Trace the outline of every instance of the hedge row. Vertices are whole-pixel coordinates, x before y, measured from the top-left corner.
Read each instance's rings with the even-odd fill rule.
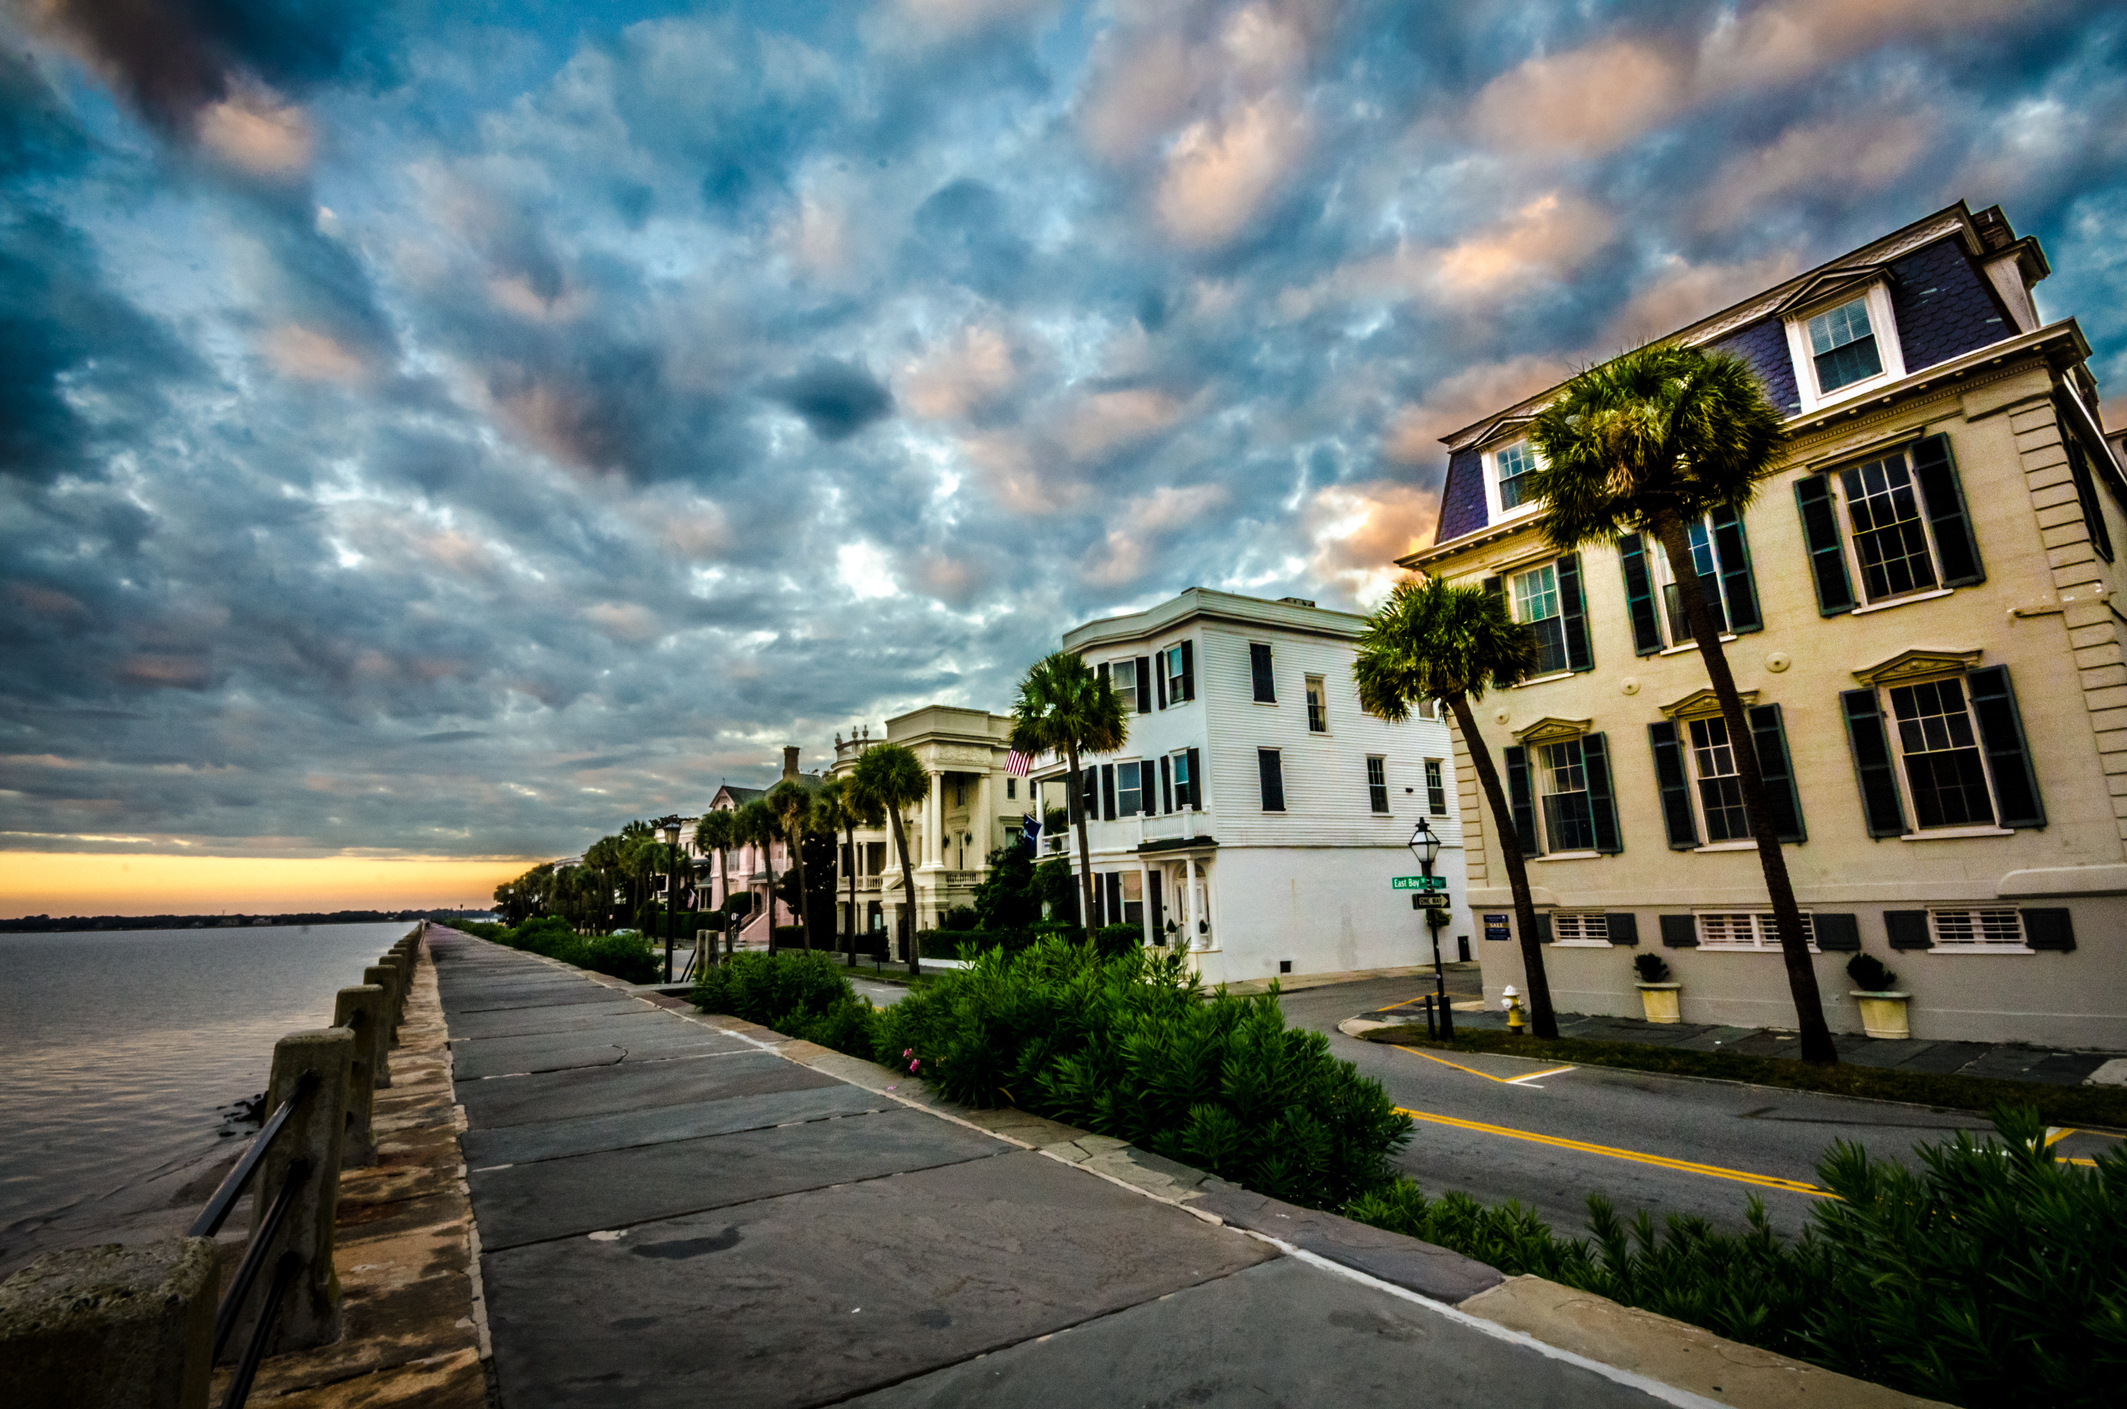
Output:
[[[640,984],[657,982],[663,953],[638,931],[622,930],[595,936],[580,936],[568,922],[556,917],[539,917],[512,928],[490,923],[459,921],[455,927],[505,945]]]

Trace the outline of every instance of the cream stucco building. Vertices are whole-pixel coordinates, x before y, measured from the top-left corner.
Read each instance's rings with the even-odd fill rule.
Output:
[[[2049,270],[2034,240],[2016,238],[1998,208],[1973,214],[1962,202],[1672,334],[1746,357],[1789,419],[1782,465],[1741,518],[1700,524],[1694,536],[1777,807],[1798,899],[1811,918],[1827,1015],[1836,1031],[1860,1027],[1844,964],[1862,948],[1894,967],[1918,1037],[2116,1046],[2127,1038],[2127,636],[2116,556],[2127,540],[2127,478],[2100,425],[2086,342],[2073,319],[2044,320],[2031,291]],[[1681,982],[1686,1020],[1792,1028],[1794,1015],[1733,781],[1733,757],[1658,548],[1634,538],[1564,556],[1546,548],[1517,480],[1533,463],[1524,428],[1547,392],[1453,434],[1437,545],[1401,561],[1424,573],[1496,589],[1538,638],[1546,668],[1478,708],[1485,740],[1503,765],[1547,938],[1546,967],[1559,1010],[1637,1015],[1630,946],[1659,946]],[[1507,939],[1512,911],[1491,818],[1472,785],[1461,794],[1473,933]],[[1516,944],[1478,942],[1489,999],[1523,978]]]

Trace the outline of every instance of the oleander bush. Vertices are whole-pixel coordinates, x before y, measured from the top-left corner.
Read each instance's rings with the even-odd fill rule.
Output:
[[[1204,991],[1178,955],[1135,947],[1111,957],[1051,935],[1017,953],[995,948],[877,1014],[879,1060],[912,1068],[951,1099],[979,1108],[1010,1105],[1111,1136],[1285,1200],[1330,1209],[1391,1182],[1390,1157],[1409,1137],[1409,1121],[1395,1111],[1381,1086],[1330,1055],[1324,1034],[1286,1027],[1274,995],[1247,998]]]
[[[1918,1171],[1841,1141],[1818,1164],[1818,1178],[1838,1197],[1819,1202],[1802,1237],[1786,1242],[1772,1231],[1753,1196],[1744,1235],[1716,1233],[1703,1220],[1671,1216],[1660,1230],[1644,1211],[1627,1225],[1600,1196],[1590,1196],[1591,1238],[1560,1238],[1531,1213],[1511,1203],[1489,1207],[1459,1192],[1428,1200],[1408,1179],[1362,1195],[1346,1207],[1347,1216],[1464,1252],[1506,1272],[1540,1276],[1705,1327],[1723,1336],[1932,1399],[1965,1405],[2048,1406],[2114,1404],[2127,1366],[2127,1153],[2108,1151],[2087,1168],[2058,1162],[2044,1141],[2046,1127],[2034,1110],[1997,1110],[1994,1138],[1975,1139],[1968,1131],[1917,1149]]]

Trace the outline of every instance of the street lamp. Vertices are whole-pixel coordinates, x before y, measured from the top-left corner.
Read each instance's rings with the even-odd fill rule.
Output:
[[[1431,925],[1431,897],[1434,893],[1430,888],[1434,864],[1443,843],[1439,835],[1432,831],[1426,818],[1421,816],[1407,844],[1428,882],[1426,912],[1432,941],[1436,983],[1436,1006],[1439,1012],[1441,1037],[1450,1040],[1454,1037],[1452,1016],[1446,993],[1439,941],[1440,929]]]
[[[665,932],[663,977],[666,984],[671,981],[674,940],[673,932],[676,904],[678,897],[676,879],[680,822],[676,815],[665,820],[663,827],[668,848],[668,898]]]

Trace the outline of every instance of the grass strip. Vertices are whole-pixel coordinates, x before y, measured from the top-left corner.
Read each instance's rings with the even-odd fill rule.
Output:
[[[1684,1050],[1640,1044],[1563,1037],[1550,1041],[1489,1030],[1468,1031],[1450,1042],[1427,1037],[1422,1028],[1400,1025],[1367,1033],[1365,1041],[1468,1053],[1495,1053],[1539,1060],[1744,1082],[1757,1085],[1985,1113],[2007,1105],[2034,1108],[2049,1125],[2127,1129],[2127,1088],[2058,1086],[1949,1074],[1917,1073],[1847,1064],[1821,1066],[1786,1059]]]

